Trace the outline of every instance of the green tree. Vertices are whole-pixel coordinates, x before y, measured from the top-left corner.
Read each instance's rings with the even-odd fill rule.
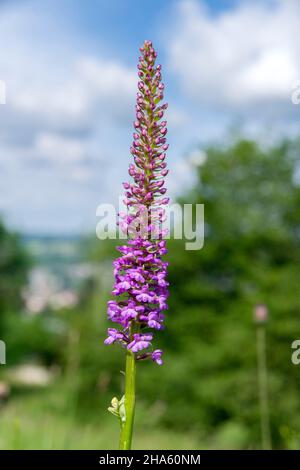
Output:
[[[30,260],[23,246],[19,235],[11,232],[5,227],[4,223],[0,219],[0,324],[5,312],[10,311],[14,311],[20,308],[22,300],[21,297],[22,289],[26,282]]]
[[[260,441],[255,352],[255,335],[252,316],[254,305],[263,301],[270,309],[270,322],[267,328],[270,400],[273,439],[278,447],[291,446],[300,430],[298,417],[295,411],[300,383],[299,370],[291,364],[291,342],[300,335],[299,320],[300,303],[298,282],[300,274],[300,204],[300,190],[297,175],[300,159],[298,142],[285,141],[272,147],[266,148],[253,141],[240,139],[226,148],[210,147],[206,149],[207,162],[198,168],[198,182],[190,192],[182,197],[181,203],[205,203],[205,245],[201,251],[185,251],[183,243],[174,241],[169,243],[171,297],[164,338],[165,346],[168,350],[166,371],[173,370],[173,387],[166,386],[165,399],[176,404],[166,416],[169,424],[174,417],[187,426],[197,424],[213,436],[233,436],[230,446],[259,446]]]
[[[278,448],[300,448],[300,431],[298,401],[300,382],[299,368],[291,363],[291,342],[300,337],[299,319],[300,303],[299,293],[300,257],[300,190],[297,179],[300,158],[298,141],[285,141],[268,148],[252,141],[240,139],[225,147],[210,146],[206,148],[207,160],[197,171],[197,183],[190,191],[182,195],[181,203],[205,203],[205,247],[198,251],[185,251],[185,241],[169,240],[168,249],[170,292],[169,309],[166,313],[166,329],[155,336],[154,347],[165,350],[165,365],[161,369],[148,361],[138,367],[137,373],[139,402],[144,400],[144,405],[137,409],[137,420],[142,410],[149,410],[147,417],[148,426],[163,425],[181,432],[193,430],[198,434],[200,447],[259,448],[261,443],[256,357],[256,334],[253,319],[253,308],[258,303],[267,303],[270,313],[270,320],[267,326],[267,353],[272,436],[274,446]],[[73,333],[70,337],[69,350],[79,352],[70,356],[65,346],[66,362],[71,377],[76,377],[80,409],[102,402],[101,406],[120,391],[119,352],[103,345],[107,326],[105,305],[112,282],[112,270],[111,259],[118,255],[113,246],[122,243],[108,240],[90,244],[89,257],[99,265],[99,284],[85,298],[76,315],[71,315]],[[72,341],[79,341],[75,349]]]

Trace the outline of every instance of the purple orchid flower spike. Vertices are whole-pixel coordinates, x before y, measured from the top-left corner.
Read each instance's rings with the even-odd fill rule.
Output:
[[[122,255],[114,261],[114,271],[115,281],[112,293],[117,299],[108,301],[108,318],[120,327],[109,329],[106,344],[118,343],[126,349],[126,369],[125,402],[126,419],[121,430],[121,449],[130,448],[131,436],[128,429],[132,423],[128,423],[132,418],[128,415],[134,411],[127,395],[132,394],[132,388],[127,382],[127,376],[135,374],[135,363],[139,360],[151,359],[159,365],[162,365],[162,350],[152,350],[153,331],[162,329],[164,317],[163,311],[167,310],[168,284],[167,279],[167,264],[162,257],[167,253],[166,242],[163,238],[165,234],[162,225],[165,215],[164,207],[170,200],[166,197],[165,178],[168,172],[165,160],[168,147],[166,140],[167,129],[165,120],[163,120],[167,104],[162,104],[164,87],[161,78],[161,65],[155,65],[157,54],[150,41],[145,41],[141,49],[138,67],[138,90],[136,104],[136,115],[131,152],[133,160],[129,167],[130,182],[123,183],[125,194],[124,202],[128,209],[127,214],[120,214],[120,227],[128,236],[128,244],[117,248]]]
[[[110,329],[107,344],[118,343],[134,352],[148,350],[151,345],[151,341],[144,341],[145,331],[152,329],[157,330],[162,329],[164,316],[161,312],[167,309],[168,285],[166,279],[167,263],[162,260],[162,256],[167,252],[161,224],[166,211],[161,207],[170,201],[163,196],[166,192],[164,185],[164,178],[167,174],[165,159],[168,146],[166,142],[167,127],[166,122],[162,120],[167,104],[159,104],[163,98],[164,86],[161,81],[161,65],[155,65],[156,53],[150,41],[145,41],[141,51],[141,55],[138,66],[139,76],[136,110],[135,130],[131,150],[135,163],[129,166],[129,174],[133,177],[133,182],[122,183],[125,189],[125,203],[129,209],[127,214],[122,214],[120,225],[130,237],[128,245],[117,247],[122,254],[114,263],[115,284],[112,293],[118,300],[108,302],[108,315],[110,320],[121,326],[120,332],[115,329],[112,338]],[[158,365],[163,362],[153,359],[157,356],[150,352],[136,357],[136,359],[152,358]],[[138,349],[131,344],[140,344]],[[146,212],[146,223],[142,221]],[[155,239],[150,238],[155,232]],[[136,236],[132,236],[133,231]],[[140,228],[139,232],[135,229]]]

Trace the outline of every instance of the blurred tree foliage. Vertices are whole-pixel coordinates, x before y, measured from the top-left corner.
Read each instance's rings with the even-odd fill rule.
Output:
[[[300,308],[299,283],[300,265],[300,190],[297,178],[300,159],[298,142],[283,141],[272,147],[264,147],[253,141],[239,139],[226,148],[214,146],[206,148],[207,162],[197,168],[198,182],[192,190],[182,196],[180,203],[205,204],[205,245],[201,251],[186,251],[184,241],[174,240],[169,242],[170,309],[167,315],[165,332],[156,335],[157,344],[165,349],[165,364],[162,371],[151,364],[140,364],[138,390],[142,398],[154,406],[156,401],[161,404],[159,420],[168,426],[180,429],[195,428],[211,437],[211,442],[228,439],[229,445],[236,447],[260,447],[260,429],[256,364],[256,342],[253,309],[256,303],[264,302],[270,308],[270,321],[267,327],[270,402],[273,442],[276,447],[288,447],[300,432],[299,415],[294,411],[298,408],[300,380],[299,370],[291,362],[291,342],[300,336],[299,316]],[[107,353],[110,361],[113,352]]]
[[[3,222],[0,219],[0,333],[3,320],[4,312],[17,311],[20,307],[22,303],[21,298],[22,289],[26,283],[28,271],[30,264],[30,258],[23,247],[20,236],[7,230]]]
[[[165,350],[165,364],[161,368],[150,362],[139,364],[137,384],[138,390],[137,412],[139,421],[147,409],[146,419],[148,426],[162,425],[182,433],[186,430],[194,430],[203,446],[241,448],[260,448],[260,429],[256,361],[256,341],[253,309],[256,303],[266,303],[270,312],[270,319],[267,325],[267,343],[271,421],[273,445],[278,448],[300,448],[299,398],[300,380],[299,368],[291,363],[291,342],[300,338],[299,318],[300,232],[299,141],[284,141],[270,147],[265,147],[253,141],[239,139],[226,146],[210,146],[205,149],[207,157],[205,164],[195,167],[197,182],[192,189],[181,197],[180,203],[205,204],[205,247],[198,251],[186,251],[184,240],[169,240],[168,249],[170,297],[165,330],[156,334],[154,346]],[[47,363],[52,361],[61,365],[73,396],[72,405],[83,418],[102,415],[113,395],[121,396],[123,376],[120,372],[124,365],[124,355],[122,349],[102,345],[108,324],[106,317],[106,303],[113,280],[111,260],[118,254],[113,248],[121,242],[108,241],[86,242],[86,256],[99,270],[95,280],[83,286],[80,305],[76,309],[59,312],[60,328],[36,329],[36,334],[31,336],[35,348],[42,343],[41,355]],[[26,264],[21,251],[16,260],[6,269],[0,267],[2,287],[7,283],[7,289],[15,289],[17,299]],[[19,282],[12,286],[10,280],[17,274]],[[17,243],[13,236],[10,243]]]
[[[299,370],[291,362],[291,342],[300,336],[299,320],[300,304],[299,290],[300,261],[300,190],[297,178],[299,160],[299,142],[285,141],[271,147],[264,147],[253,141],[239,139],[226,148],[209,146],[206,150],[207,161],[196,169],[199,181],[190,192],[182,195],[181,203],[203,203],[205,207],[205,247],[198,251],[186,251],[184,241],[169,240],[169,261],[170,299],[165,331],[156,335],[155,346],[165,349],[165,365],[161,368],[147,362],[138,367],[138,393],[145,406],[153,408],[152,420],[179,430],[195,429],[208,445],[217,445],[220,441],[225,446],[239,448],[260,446],[260,429],[256,361],[256,342],[253,309],[256,303],[266,303],[270,310],[270,320],[267,329],[270,403],[273,444],[277,447],[289,447],[300,441],[300,431],[298,403],[300,380]],[[97,347],[93,338],[99,328],[100,308],[87,330],[85,320],[81,316],[81,351],[78,367],[82,366],[81,387],[83,401],[91,400],[90,390],[97,390],[98,398],[106,396],[106,389],[111,389],[117,395],[121,380],[119,373],[121,355],[119,350],[102,346],[103,335]],[[116,255],[112,249],[116,242],[99,242],[91,253],[94,261],[104,262],[107,274],[107,260]],[[103,297],[103,316],[106,312]],[[103,321],[103,330],[107,324]]]
[[[298,142],[285,141],[267,149],[252,141],[240,140],[226,148],[212,147],[206,149],[207,162],[198,168],[198,183],[189,194],[183,196],[181,203],[205,203],[205,243],[202,251],[185,251],[183,243],[174,241],[169,244],[170,278],[171,285],[170,308],[164,336],[165,347],[173,357],[167,358],[166,371],[171,367],[173,374],[173,383],[169,390],[164,389],[164,397],[171,404],[180,395],[182,403],[164,417],[170,426],[174,415],[187,426],[193,423],[203,427],[209,435],[231,433],[236,435],[236,446],[259,446],[259,425],[256,368],[255,332],[253,322],[253,308],[256,303],[266,303],[270,310],[270,321],[267,327],[270,404],[273,440],[276,447],[285,447],[299,435],[300,429],[297,408],[300,380],[299,370],[291,362],[291,342],[300,336],[299,318],[300,302],[298,283],[300,271],[300,204],[300,190],[297,175],[300,159]],[[160,385],[165,388],[170,384],[161,380]]]

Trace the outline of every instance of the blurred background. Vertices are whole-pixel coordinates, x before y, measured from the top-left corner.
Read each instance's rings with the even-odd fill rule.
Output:
[[[165,330],[156,336],[155,346],[165,350],[165,364],[162,368],[143,362],[138,367],[137,410],[134,449],[258,449],[262,447],[259,379],[257,367],[257,329],[264,328],[266,339],[270,431],[273,448],[296,449],[300,447],[300,414],[299,403],[300,367],[291,363],[292,341],[299,339],[300,183],[299,95],[300,55],[298,36],[300,8],[298,0],[258,1],[228,0],[129,1],[29,0],[0,1],[0,79],[6,83],[6,104],[0,105],[0,339],[6,342],[6,365],[0,365],[0,449],[112,449],[118,446],[118,423],[106,410],[112,397],[122,395],[124,354],[117,348],[103,346],[107,326],[106,305],[112,284],[112,262],[117,242],[95,238],[97,204],[116,203],[126,179],[134,113],[138,48],[145,39],[152,39],[163,67],[169,123],[168,186],[174,203],[205,203],[205,245],[201,251],[186,251],[184,241],[169,240],[170,303]],[[252,317],[256,304],[267,305],[269,320],[259,328]]]

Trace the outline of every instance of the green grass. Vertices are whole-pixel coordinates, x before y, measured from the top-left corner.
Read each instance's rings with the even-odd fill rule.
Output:
[[[36,449],[116,449],[118,445],[119,432],[117,420],[104,409],[90,411],[90,421],[88,415],[82,419],[76,418],[69,405],[67,395],[63,393],[63,389],[57,387],[48,390],[23,392],[14,395],[9,402],[0,409],[0,449]],[[150,426],[138,419],[137,425],[135,429],[134,441],[133,445],[135,449],[195,449],[200,448],[201,444],[193,433],[180,434],[172,431]]]

